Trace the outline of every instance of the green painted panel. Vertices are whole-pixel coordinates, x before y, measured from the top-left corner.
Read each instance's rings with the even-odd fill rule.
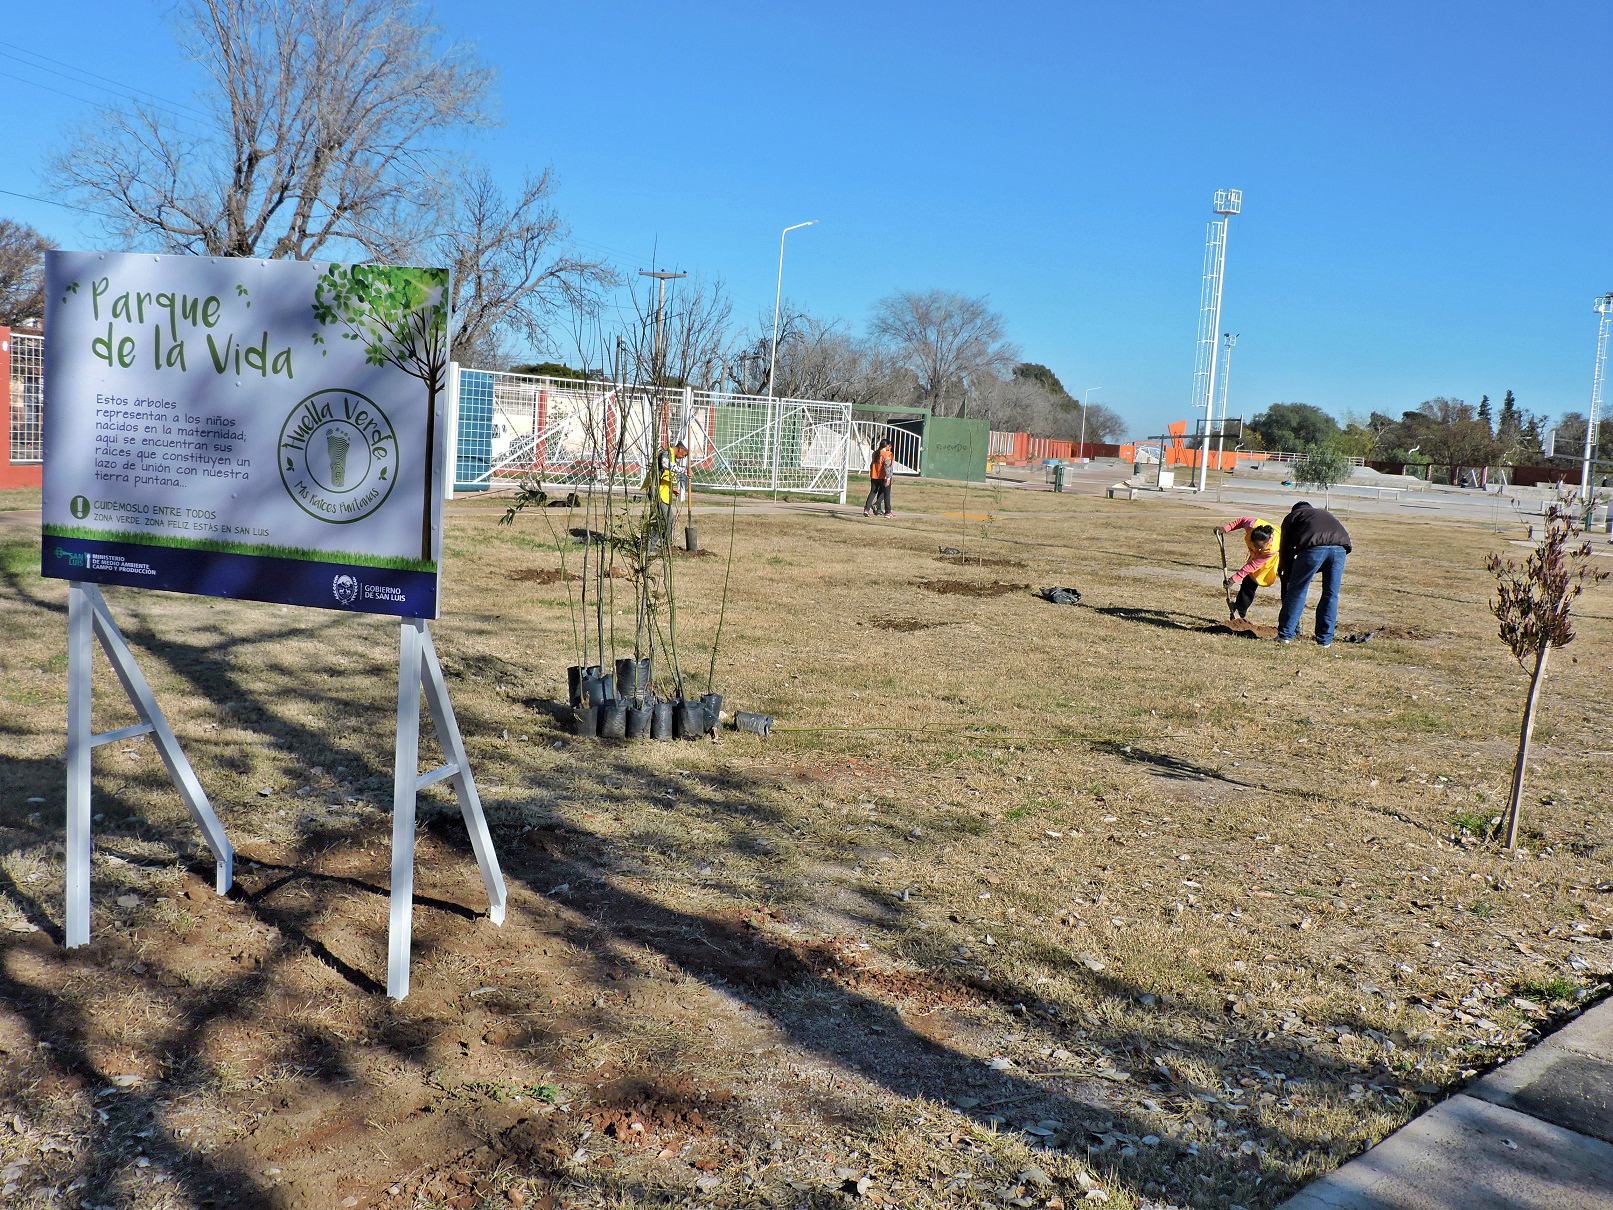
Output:
[[[985,420],[932,416],[926,421],[922,473],[925,478],[971,481],[983,481],[986,473],[986,459],[989,443],[989,426]]]

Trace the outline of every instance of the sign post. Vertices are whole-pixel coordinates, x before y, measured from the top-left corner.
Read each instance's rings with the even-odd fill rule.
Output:
[[[402,619],[387,991],[397,999],[408,993],[416,798],[420,788],[452,781],[497,924],[504,920],[505,886],[427,623],[438,614],[448,386],[448,273],[442,269],[54,251],[48,255],[42,574],[70,581],[67,788],[67,945],[82,945],[89,937],[91,751],[100,744],[150,735],[215,858],[219,893],[231,887],[234,850],[98,588],[105,584],[386,615]],[[91,640],[98,639],[141,721],[100,735],[91,730]],[[422,689],[448,763],[424,776],[417,770]]]

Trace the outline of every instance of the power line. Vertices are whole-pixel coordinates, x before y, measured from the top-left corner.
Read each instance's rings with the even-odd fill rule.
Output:
[[[142,88],[126,84],[112,78],[38,52],[26,46],[0,39],[0,46],[8,47],[27,56],[68,69],[114,86],[118,89],[132,94],[141,93],[176,109],[186,111],[198,117],[211,120],[211,115],[200,109],[171,99]],[[66,74],[61,72],[53,72],[59,75]],[[53,70],[48,67],[41,70]]]
[[[0,189],[0,195],[12,196],[39,203],[77,211],[116,221],[118,216],[53,199],[41,197],[6,189]]]
[[[0,71],[0,77],[5,77],[81,103],[105,110],[119,108],[104,99],[94,99],[81,96],[39,81],[26,78],[10,72]],[[195,126],[196,120],[188,116],[148,102],[143,102],[134,97],[128,97],[129,101],[156,109],[169,115],[174,121]]]

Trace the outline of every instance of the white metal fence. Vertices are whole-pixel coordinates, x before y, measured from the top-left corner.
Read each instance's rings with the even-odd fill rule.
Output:
[[[1303,452],[1280,451],[1265,452],[1263,460],[1267,462],[1290,464],[1305,463],[1311,455]],[[1351,467],[1365,466],[1365,458],[1347,455],[1346,460]]]
[[[852,404],[723,394],[682,388],[661,388],[461,369],[455,374],[458,404],[456,488],[466,491],[534,479],[551,486],[608,485],[641,488],[660,448],[683,447],[677,461],[697,488],[844,495],[848,471],[868,464],[868,455],[852,425]]]
[[[923,444],[920,435],[910,429],[881,422],[856,420],[853,428],[854,436],[850,471],[865,472],[870,468],[872,451],[883,440],[888,439],[892,442],[893,470],[896,475],[921,475]]]
[[[9,461],[13,464],[29,464],[42,462],[43,388],[43,337],[36,335],[20,334],[13,332],[10,337],[9,412]]]

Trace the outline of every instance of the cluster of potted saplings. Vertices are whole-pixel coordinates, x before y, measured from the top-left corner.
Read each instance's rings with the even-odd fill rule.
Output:
[[[624,740],[653,740],[695,739],[715,732],[722,722],[723,695],[712,691],[700,696],[687,696],[680,690],[673,696],[659,695],[653,690],[650,657],[616,659],[614,672],[607,672],[599,665],[569,667],[568,681],[573,731],[579,737]]]

